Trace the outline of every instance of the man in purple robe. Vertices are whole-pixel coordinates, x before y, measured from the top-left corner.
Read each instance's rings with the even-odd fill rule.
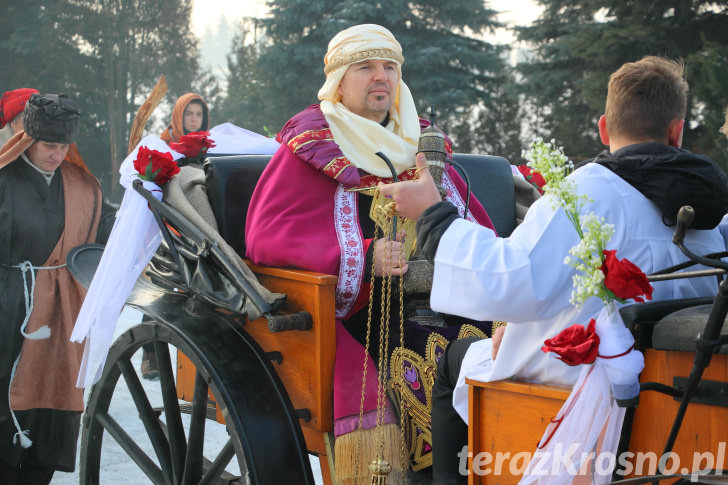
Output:
[[[382,275],[402,276],[408,271],[406,241],[414,236],[413,225],[404,224],[396,240],[377,235],[370,213],[377,184],[392,182],[391,168],[376,153],[385,153],[401,181],[417,178],[415,163],[420,132],[428,123],[419,119],[412,96],[401,77],[402,49],[388,29],[372,24],[354,26],[339,33],[330,42],[324,61],[326,81],[318,94],[321,104],[310,106],[290,119],[277,136],[282,145],[266,167],[252,197],[246,225],[247,257],[257,264],[280,267],[295,267],[337,276],[336,299],[336,354],[334,384],[334,429],[337,480],[341,483],[370,475],[366,468],[375,451],[363,449],[357,454],[357,439],[352,439],[359,427],[364,349],[368,324],[380,325],[379,304],[373,305],[371,319],[368,310],[371,280],[375,282],[374,299],[380,299]],[[409,417],[414,424],[417,447],[410,446],[412,469],[419,470],[431,465],[429,409],[430,380],[426,377],[449,340],[479,332],[478,326],[445,326],[434,330],[407,319],[404,323],[405,346],[416,351],[396,361],[391,354],[399,342],[399,300],[396,294],[391,299],[390,345],[380,359],[377,343],[371,343],[362,421],[362,433],[373,432],[377,422],[377,370],[373,364],[388,363],[391,376],[402,376],[399,389],[412,399],[408,405],[419,410]],[[464,213],[467,188],[449,163],[441,181],[448,198]],[[472,195],[468,219],[492,228],[492,224],[480,203]],[[398,422],[388,404],[381,422],[395,431],[385,435],[399,440]],[[387,443],[398,455],[385,457],[394,467],[393,474],[400,476],[399,443]],[[361,455],[358,473],[344,467],[342,457]],[[371,335],[379,335],[378,328],[372,328]],[[448,158],[452,151],[447,140]]]

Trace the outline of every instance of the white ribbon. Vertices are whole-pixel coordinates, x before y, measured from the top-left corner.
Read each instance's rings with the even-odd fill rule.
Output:
[[[80,387],[88,387],[99,380],[112,342],[119,315],[139,276],[161,243],[161,233],[146,200],[132,188],[132,182],[140,177],[133,165],[140,145],[162,152],[170,152],[175,160],[183,156],[168,147],[166,143],[156,136],[150,135],[141,140],[135,149],[126,158],[120,168],[120,183],[126,190],[110,236],[71,335],[71,341],[78,342],[86,341],[83,358],[76,385]],[[274,153],[279,144],[275,141],[230,124],[224,124],[211,130],[211,137],[216,144],[213,151],[220,153]],[[151,192],[158,200],[162,200],[162,191],[155,183],[142,181],[145,189]]]
[[[98,381],[104,366],[120,313],[135,283],[161,242],[161,233],[146,200],[131,187],[133,180],[138,179],[138,174],[132,165],[140,145],[163,152],[172,152],[165,143],[156,136],[150,135],[141,140],[133,152],[129,154],[120,167],[121,181],[126,190],[110,236],[71,335],[71,342],[86,342],[76,387],[88,387]],[[158,200],[162,200],[162,190],[151,181],[142,181],[144,188],[152,193]]]
[[[642,353],[633,349],[634,339],[624,325],[616,306],[612,303],[604,307],[596,318],[596,331],[600,338],[599,355],[593,365],[584,365],[572,392],[556,416],[551,420],[527,469],[519,484],[571,484],[576,477],[587,477],[595,484],[609,484],[616,462],[616,453],[620,438],[625,409],[617,405],[617,399],[627,400],[639,395],[639,374],[645,366]]]
[[[46,270],[62,268],[66,264],[55,266],[39,267],[35,267],[27,260],[16,265],[10,266],[18,269],[22,272],[26,315],[20,327],[20,332],[24,338],[31,340],[41,340],[50,338],[51,330],[48,325],[44,325],[32,332],[27,333],[27,326],[34,307],[35,270]],[[28,448],[32,445],[32,441],[28,436],[30,430],[22,430],[16,416],[14,411],[11,406],[11,390],[20,358],[20,352],[14,361],[11,371],[8,388],[8,401],[11,417],[14,425],[17,431],[14,435],[12,443],[19,444],[24,448]],[[30,285],[28,285],[27,274],[30,273]]]

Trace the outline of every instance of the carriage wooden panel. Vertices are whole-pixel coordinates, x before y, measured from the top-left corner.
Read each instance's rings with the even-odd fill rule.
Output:
[[[720,459],[719,446],[723,442],[723,465],[717,463],[712,467],[725,469],[728,464],[725,460],[728,453],[725,449],[725,445],[728,440],[728,407],[715,406],[691,402],[687,409],[685,417],[673,450],[679,455],[681,466],[692,467],[694,453],[711,453]],[[660,456],[680,403],[671,397],[657,392],[643,392],[640,396],[640,403],[636,408],[629,449],[635,452],[655,451]],[[645,349],[646,366],[640,377],[641,382],[658,382],[668,385],[673,385],[673,376],[687,377],[692,369],[695,353],[691,352],[669,351]],[[715,354],[703,374],[703,381],[708,380],[728,383],[728,354]]]
[[[312,329],[307,331],[291,331],[274,333],[269,330],[265,317],[246,322],[245,329],[267,353],[277,351],[282,355],[282,362],[274,365],[296,409],[308,409],[312,415],[309,421],[300,420],[309,451],[328,456],[322,433],[331,431],[333,426],[333,368],[335,356],[335,337],[334,292],[337,278],[309,271],[251,266],[261,283],[273,292],[287,293],[286,305],[281,309],[284,314],[308,310],[314,323]],[[179,399],[185,399],[193,393],[195,370],[190,361],[183,357],[178,360],[177,390]],[[218,421],[222,419],[218,411]]]
[[[301,421],[308,444],[310,435],[306,428],[324,433],[333,430],[333,375],[335,355],[335,298],[334,293],[337,277],[308,271],[251,266],[262,285],[274,292],[285,292],[288,298],[282,312],[289,313],[306,310],[310,313],[314,323],[311,331],[294,331],[271,333],[264,318],[246,323],[246,329],[256,340],[266,352],[279,351],[283,354],[283,362],[275,367],[296,409],[309,409],[312,415],[310,421]],[[310,451],[325,452],[319,449],[309,447]]]
[[[519,453],[533,453],[550,419],[555,416],[571,391],[567,388],[508,380],[491,382],[483,382],[466,378],[466,383],[470,385],[469,392],[469,406],[468,451],[472,453],[468,461],[468,468],[471,472],[468,481],[469,485],[480,484],[497,484],[502,485],[519,483],[520,475],[513,475],[510,468],[512,462],[515,470],[525,470],[528,459],[512,460]],[[502,463],[499,474],[490,473],[486,475],[473,473],[473,457],[484,451],[495,460],[489,463],[481,462],[482,469],[497,469],[496,454],[510,453],[509,459]]]
[[[510,380],[489,382],[466,379],[469,386],[469,425],[468,451],[474,456],[481,452],[488,452],[493,458],[498,453],[510,452],[510,459],[504,463],[499,476],[472,473],[472,458],[468,464],[470,485],[481,484],[516,484],[521,478],[510,473],[510,462],[516,453],[534,451],[550,419],[555,416],[570,393],[570,389]],[[715,463],[711,467],[724,469],[728,466],[726,444],[728,440],[728,407],[690,403],[673,451],[680,457],[680,467],[692,471],[694,457],[702,453],[712,453],[716,460],[723,459],[723,463]],[[630,460],[633,468],[642,467],[642,475],[650,474],[646,452],[652,452],[660,457],[680,402],[669,396],[655,392],[642,392],[635,413],[628,450],[634,454]],[[658,382],[672,386],[674,376],[688,377],[693,364],[695,353],[645,349],[645,368],[640,377],[641,382]],[[704,372],[703,379],[728,382],[728,355],[716,354]],[[525,471],[525,462],[514,463],[514,470]],[[482,463],[483,469],[494,469],[494,461],[488,464]]]

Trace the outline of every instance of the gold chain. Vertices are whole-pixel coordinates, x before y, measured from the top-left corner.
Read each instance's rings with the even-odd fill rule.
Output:
[[[392,282],[391,265],[387,265],[386,270],[382,277],[382,283],[380,308],[381,314],[379,333],[379,358],[377,388],[376,441],[378,446],[381,451],[384,445],[384,423],[386,394],[388,385],[389,363],[388,355],[390,334],[390,320],[392,289]],[[372,312],[374,301],[375,273],[374,269],[378,255],[376,242],[382,230],[382,238],[385,243],[390,241],[390,236],[393,232],[393,223],[395,212],[392,202],[385,207],[379,209],[384,211],[383,227],[376,226],[372,244],[375,244],[373,252],[366,331],[366,339],[364,351],[364,361],[358,426],[357,430],[362,431],[366,390],[367,368],[371,336]],[[403,397],[400,392],[400,416],[401,452],[402,469],[406,471],[408,459],[404,440],[405,436],[403,413],[404,407]],[[403,304],[403,279],[399,277],[399,289],[400,347],[404,347]],[[361,440],[357,440],[355,459],[354,483],[359,484],[358,472],[361,458]],[[384,244],[384,252],[382,260],[386,262],[388,255],[388,245]],[[400,251],[399,262],[399,267],[403,267],[402,254]],[[377,194],[373,196],[376,201]]]
[[[371,275],[370,281],[369,296],[368,312],[364,353],[364,361],[362,381],[360,407],[357,431],[362,431],[364,403],[365,399],[367,371],[367,367],[369,352],[369,347],[371,332],[371,324],[373,300],[373,296],[375,281],[374,261],[376,261],[377,249],[375,244],[373,252]],[[355,459],[354,485],[358,485],[358,473],[361,456],[361,440],[357,440]],[[376,227],[373,241],[376,241],[378,234]]]
[[[406,471],[409,465],[408,451],[406,446],[405,425],[405,420],[404,415],[405,411],[404,402],[404,393],[400,391],[399,395],[400,423],[401,447],[400,453],[401,461],[401,465],[405,478],[405,483],[407,482],[406,478],[407,476]],[[399,312],[400,334],[399,344],[400,348],[404,349],[404,319],[403,282],[403,276],[400,276],[399,281]],[[400,253],[399,263],[399,267],[402,268],[402,253]]]
[[[382,277],[382,286],[381,315],[379,333],[379,362],[378,377],[377,400],[377,442],[380,447],[383,446],[384,437],[383,432],[387,377],[388,373],[388,361],[387,356],[388,352],[389,328],[391,301],[391,265],[388,265],[386,270]],[[385,242],[387,242],[386,236],[392,233],[392,218],[390,217],[383,229],[385,236]],[[391,256],[387,250],[387,246],[385,243],[384,257],[383,261],[387,261],[387,257]]]

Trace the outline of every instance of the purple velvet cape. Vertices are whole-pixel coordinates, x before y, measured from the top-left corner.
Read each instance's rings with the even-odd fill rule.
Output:
[[[256,264],[278,267],[294,267],[337,276],[336,303],[336,355],[334,385],[334,431],[337,436],[355,429],[358,423],[364,349],[340,324],[367,303],[369,281],[364,281],[366,252],[371,241],[363,236],[358,219],[358,193],[344,189],[377,183],[372,176],[358,169],[346,159],[331,135],[327,122],[318,105],[313,105],[293,117],[284,126],[277,137],[282,144],[265,169],[253,193],[247,217],[245,236],[248,258]],[[376,426],[376,370],[370,357],[368,364],[363,428]],[[449,165],[442,185],[448,189],[448,199],[462,210],[466,185],[455,170]],[[468,218],[493,229],[491,221],[480,203],[471,195]],[[385,421],[394,423],[394,416],[390,411]],[[422,121],[423,129],[429,123]]]

